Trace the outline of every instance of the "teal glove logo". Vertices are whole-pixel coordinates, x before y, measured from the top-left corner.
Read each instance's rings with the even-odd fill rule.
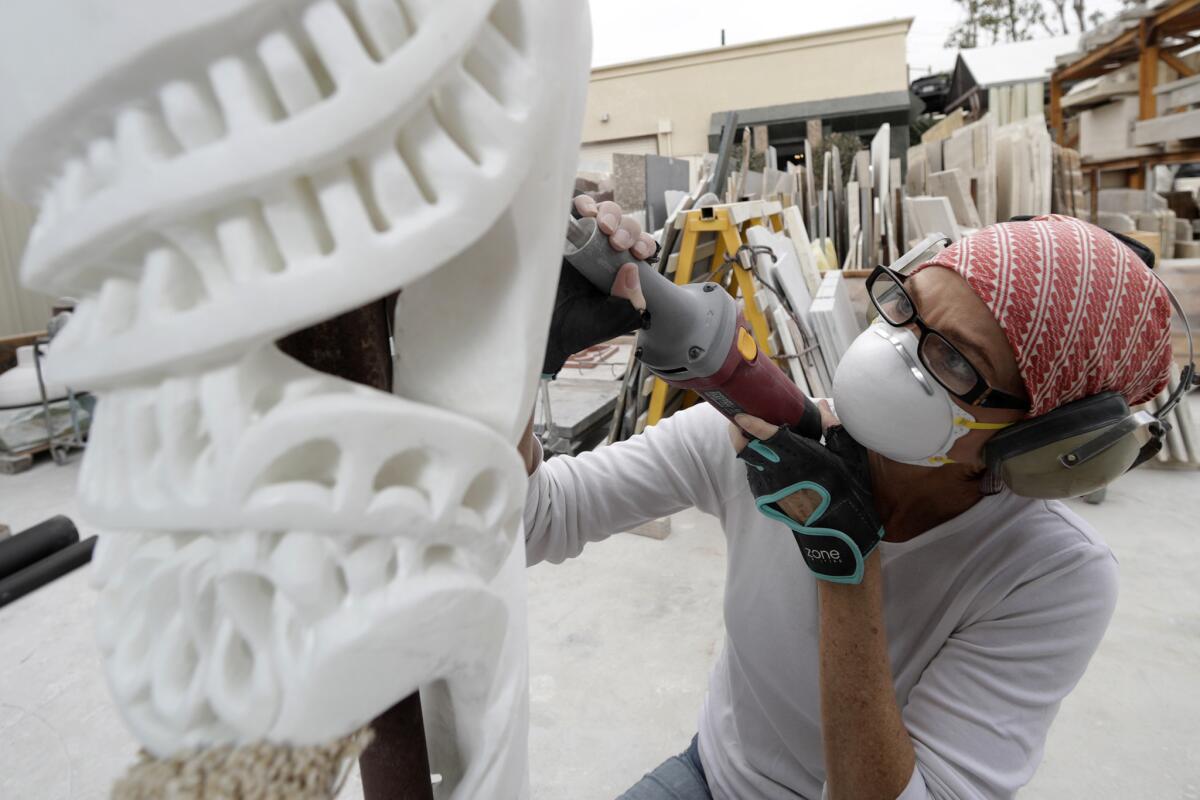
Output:
[[[809,561],[828,561],[836,564],[841,562],[841,554],[835,550],[821,550],[802,546],[804,557]]]

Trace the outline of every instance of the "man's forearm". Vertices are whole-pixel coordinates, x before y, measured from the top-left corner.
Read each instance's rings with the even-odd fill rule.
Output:
[[[883,613],[882,584],[878,550],[867,557],[863,582],[855,586],[819,581],[820,619],[820,665],[821,707],[827,788],[832,800],[894,800],[910,781],[915,762],[914,750],[897,705],[889,661]]]

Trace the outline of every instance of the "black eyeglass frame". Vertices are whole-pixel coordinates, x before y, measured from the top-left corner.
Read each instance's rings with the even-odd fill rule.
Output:
[[[920,331],[918,346],[918,356],[930,375],[950,393],[967,403],[976,407],[1009,409],[1028,411],[1031,407],[1029,403],[1021,398],[991,386],[975,365],[942,334],[928,325],[917,312],[916,304],[903,286],[909,276],[878,264],[866,281],[867,295],[882,320],[894,327],[901,328],[915,323]],[[935,336],[968,365],[974,373],[976,381],[973,387],[966,392],[958,392],[948,386],[925,360],[924,349],[925,340],[931,335]],[[874,284],[883,275],[890,277],[904,296],[912,310],[910,318],[900,322],[893,322],[883,310],[876,299],[873,289]]]

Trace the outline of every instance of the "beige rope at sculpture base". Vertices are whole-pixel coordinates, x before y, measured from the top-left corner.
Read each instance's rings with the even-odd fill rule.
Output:
[[[331,800],[339,792],[353,763],[371,742],[374,733],[368,728],[363,729],[326,745],[295,747],[266,742],[237,747],[230,745],[186,752],[164,759],[157,759],[143,750],[139,760],[113,787],[112,800]]]

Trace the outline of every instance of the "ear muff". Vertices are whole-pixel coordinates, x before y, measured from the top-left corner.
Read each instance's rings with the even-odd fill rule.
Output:
[[[985,490],[998,489],[1001,482],[1018,495],[1049,500],[1092,493],[1160,452],[1169,424],[1164,418],[1197,381],[1188,320],[1174,294],[1163,284],[1175,312],[1183,320],[1189,343],[1188,366],[1183,369],[1178,389],[1155,414],[1142,410],[1133,413],[1120,393],[1107,392],[1073,402],[999,432],[984,447],[984,460],[989,472],[985,478]],[[1151,270],[1150,274],[1162,284],[1161,278],[1153,272],[1156,257],[1148,247],[1131,237],[1105,229],[1138,257]],[[1010,222],[1030,220],[1030,216],[1013,217]]]
[[[1002,430],[988,441],[984,449],[984,459],[990,473],[1019,495],[1045,499],[1072,497],[1096,491],[1154,454],[1161,447],[1162,425],[1149,412],[1132,413],[1123,397],[1116,392],[1106,392],[1067,404],[1038,417]]]

